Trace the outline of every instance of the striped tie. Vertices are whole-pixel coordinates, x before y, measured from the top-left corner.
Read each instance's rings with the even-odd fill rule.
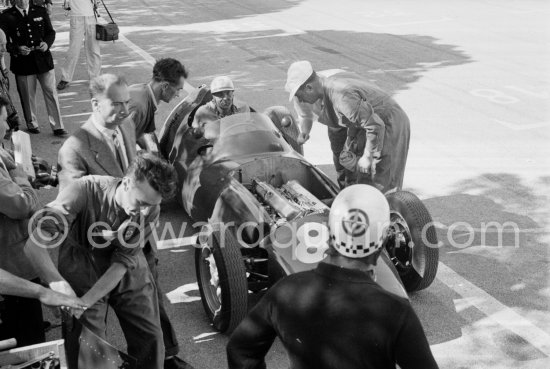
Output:
[[[123,149],[118,137],[118,131],[115,130],[112,137],[113,137],[113,142],[115,147],[115,151],[118,163],[119,163],[122,170],[125,173],[127,169],[127,165],[124,159],[124,154]]]

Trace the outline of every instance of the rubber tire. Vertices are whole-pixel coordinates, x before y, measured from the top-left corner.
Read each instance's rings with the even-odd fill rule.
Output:
[[[226,247],[220,247],[220,235],[219,231],[214,231],[210,238],[210,245],[218,271],[221,290],[221,310],[219,315],[214,319],[214,312],[210,307],[205,296],[205,290],[201,276],[201,267],[200,263],[204,263],[202,256],[202,250],[198,247],[195,252],[195,265],[197,280],[203,306],[208,317],[215,329],[223,333],[230,334],[244,318],[247,314],[248,296],[248,286],[245,267],[241,252],[237,242],[232,234],[227,229],[225,232],[225,241]],[[208,284],[207,288],[211,288]]]
[[[422,247],[426,257],[425,264],[426,264],[424,277],[420,276],[412,267],[400,276],[407,292],[412,292],[424,289],[431,285],[436,276],[438,267],[439,257],[439,248],[432,246],[438,244],[435,228],[432,222],[432,218],[428,210],[419,198],[411,192],[403,191],[397,191],[386,196],[391,209],[401,214],[409,227],[411,239],[414,242],[415,248]],[[427,224],[430,224],[426,231],[426,238],[431,247],[424,243],[422,239],[422,231]]]

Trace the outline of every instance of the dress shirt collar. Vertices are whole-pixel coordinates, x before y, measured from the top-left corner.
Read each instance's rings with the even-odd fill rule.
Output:
[[[114,129],[110,129],[102,125],[97,121],[96,117],[92,114],[92,122],[97,130],[104,135],[109,137],[112,138],[113,134],[116,133],[117,133],[118,127]]]
[[[16,6],[15,6],[18,11],[19,11],[22,16],[24,16],[23,10],[24,12],[25,10],[28,16],[29,13],[29,7],[28,7],[24,9],[20,8]]]
[[[330,278],[347,282],[364,283],[376,284],[377,283],[373,280],[368,272],[362,271],[355,269],[344,268],[331,264],[320,262],[315,270],[316,273],[324,276]]]
[[[158,107],[158,103],[155,97],[154,93],[150,84],[151,83],[147,83],[147,86],[151,99],[153,102],[155,108],[155,112],[157,111]]]

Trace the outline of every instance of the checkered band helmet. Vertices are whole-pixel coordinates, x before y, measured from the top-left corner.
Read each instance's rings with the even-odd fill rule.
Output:
[[[382,247],[386,237],[390,219],[390,212],[389,205],[384,195],[374,187],[363,184],[358,184],[347,187],[339,193],[332,204],[329,217],[330,245],[337,251],[344,256],[352,258],[363,258],[373,253]]]

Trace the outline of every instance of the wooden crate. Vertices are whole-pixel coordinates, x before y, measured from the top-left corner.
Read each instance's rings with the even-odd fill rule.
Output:
[[[0,352],[0,369],[4,368],[4,366],[20,364],[38,357],[49,352],[54,352],[55,356],[59,358],[61,369],[67,369],[67,365],[64,346],[64,340],[51,341],[39,344],[24,347],[16,348]]]

